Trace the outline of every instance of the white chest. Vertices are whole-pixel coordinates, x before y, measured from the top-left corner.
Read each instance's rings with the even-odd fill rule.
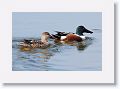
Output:
[[[79,36],[83,39],[81,40],[85,40],[87,38],[84,36]]]
[[[85,41],[86,37],[84,35],[80,36],[76,34],[74,35],[81,37],[83,41],[84,39]]]

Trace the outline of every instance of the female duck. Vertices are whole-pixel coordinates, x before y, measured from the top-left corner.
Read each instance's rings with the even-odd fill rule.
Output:
[[[57,30],[57,34],[53,35],[52,36],[57,40],[69,42],[70,41],[78,41],[79,42],[85,40],[85,35],[84,37],[83,33],[91,33],[92,35],[93,32],[89,30],[88,30],[83,26],[78,26],[76,30],[76,35],[75,33],[71,33],[59,32]]]
[[[45,48],[51,45],[48,43],[48,38],[52,37],[51,36],[48,32],[43,32],[41,36],[41,40],[26,40],[25,38],[23,42],[19,42],[21,43],[19,44],[21,47],[34,48]]]

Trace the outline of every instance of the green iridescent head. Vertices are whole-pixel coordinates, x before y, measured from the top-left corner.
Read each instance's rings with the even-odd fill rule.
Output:
[[[76,30],[76,34],[81,35],[83,35],[83,33],[91,33],[92,35],[93,32],[89,30],[88,30],[83,26],[78,26]]]

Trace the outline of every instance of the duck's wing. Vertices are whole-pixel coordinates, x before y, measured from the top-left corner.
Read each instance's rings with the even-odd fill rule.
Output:
[[[54,32],[58,33],[54,35],[62,36],[66,36],[68,33],[69,35],[69,33],[57,31]]]
[[[55,32],[59,34],[59,33],[62,34],[60,33],[64,33],[66,32],[55,31]]]
[[[32,42],[32,40],[23,39],[25,40],[23,42],[27,44],[31,44]]]
[[[56,34],[54,35],[55,34],[51,34],[53,38],[60,39],[62,37]]]

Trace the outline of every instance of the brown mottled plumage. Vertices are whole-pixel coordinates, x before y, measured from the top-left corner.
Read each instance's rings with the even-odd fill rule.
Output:
[[[24,40],[24,41],[20,43],[20,45],[22,49],[26,49],[27,47],[27,51],[29,48],[46,48],[51,45],[48,43],[48,38],[52,37],[51,36],[48,32],[43,32],[41,36],[41,40]]]

